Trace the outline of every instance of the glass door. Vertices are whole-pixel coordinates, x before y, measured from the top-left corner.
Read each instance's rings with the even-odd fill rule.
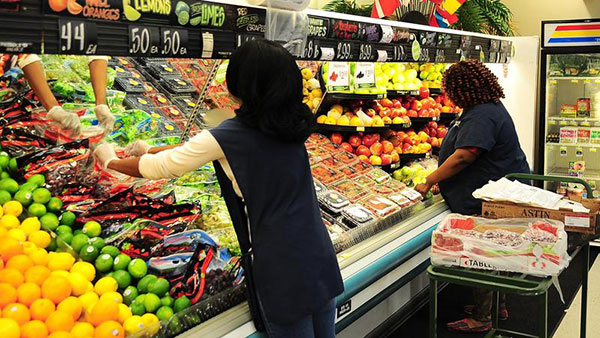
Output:
[[[598,194],[596,182],[600,183],[600,54],[565,54],[561,55],[547,55],[545,111],[545,133],[546,145],[544,173],[548,175],[581,177],[590,183],[597,198]],[[562,184],[553,188],[560,193],[581,193],[581,187],[574,185],[569,186]]]

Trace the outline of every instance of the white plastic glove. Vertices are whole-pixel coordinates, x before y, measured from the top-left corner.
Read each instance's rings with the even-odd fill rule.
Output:
[[[104,129],[107,132],[111,132],[114,126],[116,120],[107,105],[103,104],[101,105],[97,105],[94,109],[95,114],[100,124]]]
[[[106,170],[108,166],[111,161],[119,159],[111,145],[105,143],[98,145],[94,151],[94,156],[96,160],[103,169]]]
[[[80,127],[80,122],[79,118],[76,113],[71,113],[66,111],[60,106],[55,106],[48,111],[47,117],[52,120],[58,123],[61,128],[72,131],[74,135],[79,135],[81,126]]]
[[[129,156],[141,156],[147,153],[151,147],[152,146],[148,145],[145,141],[139,140],[135,141],[135,142],[128,144],[126,148],[125,149],[125,154]]]

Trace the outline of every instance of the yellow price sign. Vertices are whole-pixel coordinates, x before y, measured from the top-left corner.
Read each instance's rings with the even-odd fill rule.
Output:
[[[570,121],[569,125],[570,124],[572,126],[577,126],[577,122],[575,121]]]
[[[590,148],[590,152],[595,153],[597,152],[597,148]]]
[[[600,79],[597,79],[593,81],[597,84],[600,84]]]
[[[584,126],[589,127],[590,126],[590,122],[586,121],[585,121],[581,123],[581,126]]]
[[[558,83],[557,80],[552,80],[551,79],[550,84],[555,85]]]
[[[588,80],[584,80],[585,85],[586,84],[590,84],[591,82],[591,80],[587,79]]]
[[[559,125],[564,126],[566,126],[568,124],[567,121],[563,120],[562,119],[559,123]]]
[[[548,123],[551,125],[555,125],[558,123],[554,120],[552,120]]]
[[[363,132],[365,131],[365,127],[363,126],[358,126],[360,127],[356,127],[356,131],[359,132]]]
[[[572,79],[571,82],[572,83],[576,84],[579,83],[579,80],[575,79]]]

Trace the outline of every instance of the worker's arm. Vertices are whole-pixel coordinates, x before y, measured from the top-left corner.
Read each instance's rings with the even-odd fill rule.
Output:
[[[477,158],[478,154],[468,149],[459,148],[436,170],[426,177],[426,183],[417,185],[414,189],[424,195],[430,190],[432,186],[452,177],[471,165]]]

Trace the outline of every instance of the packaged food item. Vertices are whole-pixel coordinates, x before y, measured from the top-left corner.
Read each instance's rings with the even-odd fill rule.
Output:
[[[397,192],[398,193],[393,193],[387,196],[387,198],[399,205],[401,208],[405,208],[415,203],[413,202],[401,193]]]
[[[331,168],[339,169],[341,168],[343,164],[339,161],[332,157],[328,157],[330,158],[324,159],[320,162]]]
[[[334,155],[335,158],[345,164],[349,164],[354,162],[358,160],[357,156],[351,153],[344,151],[345,152],[340,152]]]
[[[307,151],[310,157],[310,159],[316,162],[319,162],[331,156],[329,152],[319,147],[315,147],[314,149],[308,150]]]
[[[590,104],[590,98],[580,98],[575,102],[577,102],[576,107],[577,105],[577,117],[584,117],[582,118],[590,117],[590,113],[591,109]]]
[[[356,183],[366,188],[370,187],[376,184],[376,182],[369,177],[365,175],[361,175],[353,179]]]
[[[355,169],[356,171],[364,174],[372,168],[369,164],[362,162],[358,161],[348,165],[348,167],[351,167]]]
[[[148,72],[155,78],[158,80],[164,79],[166,77],[179,77],[180,75],[179,71],[176,70],[171,64],[167,63],[153,63],[147,65]]]
[[[348,227],[353,228],[366,225],[373,223],[376,219],[372,212],[363,206],[354,204],[347,207],[342,211],[343,221]]]
[[[325,143],[320,145],[320,147],[327,151],[333,156],[333,155],[341,152],[345,152],[346,151],[337,144],[331,142],[329,143]]]
[[[156,94],[148,95],[154,104],[158,107],[170,106],[171,104],[170,100],[164,95],[160,93],[154,93]],[[176,109],[177,114],[176,115],[180,113]],[[164,114],[167,115],[169,114]]]
[[[578,127],[577,132],[577,143],[583,144],[587,144],[590,143],[591,132],[590,128],[582,127]]]
[[[129,109],[138,109],[146,111],[149,111],[156,108],[152,102],[147,97],[134,95],[127,95],[123,103],[123,105]]]
[[[310,135],[308,139],[318,144],[329,143],[330,141],[325,135],[317,133],[314,133]]]
[[[394,192],[398,192],[404,189],[406,189],[406,185],[398,180],[393,179],[389,181],[388,180],[387,184]]]
[[[335,169],[326,167],[326,166],[320,163],[313,166],[311,172],[312,170],[312,175],[322,183],[328,186],[330,184],[334,182],[343,178],[344,177],[342,173]]]
[[[369,195],[364,198],[360,200],[359,204],[363,205],[377,216],[381,217],[385,217],[390,215],[400,210],[399,206],[390,200],[382,196],[376,195]]]
[[[570,176],[579,177],[583,177],[585,174],[585,170],[586,166],[585,161],[570,161],[569,164],[568,171],[568,175]]]
[[[386,184],[387,183],[383,183],[381,184],[376,184],[371,187],[371,190],[378,194],[385,196],[390,195],[388,194],[394,193],[394,189],[393,189]],[[394,180],[389,180],[392,181]]]
[[[593,144],[600,144],[600,128],[596,128],[598,127],[594,128],[590,128],[590,143]]]
[[[177,119],[185,118],[185,117],[180,110],[180,109],[173,105],[166,106],[162,106],[158,105],[160,110],[167,116],[174,120]]]
[[[564,143],[569,144],[577,143],[577,127],[561,127],[560,130],[560,143]]]
[[[329,189],[334,190],[344,195],[348,199],[353,202],[354,202],[363,197],[369,192],[364,189],[359,185],[350,180],[341,180],[331,185]]]
[[[353,178],[358,176],[362,174],[362,172],[358,170],[351,166],[345,166],[347,167],[343,167],[339,170],[347,177],[345,178]]]
[[[130,68],[129,69],[130,73],[131,71],[131,76],[133,79],[140,80],[140,81],[144,80],[144,76],[138,71],[134,69]]]
[[[382,170],[377,168],[373,168],[373,169],[367,172],[366,175],[378,183],[381,183],[386,182],[391,179],[391,176],[386,172]]]
[[[566,194],[566,197],[570,200],[580,202],[584,196],[585,187],[581,184],[573,183],[568,183]]]
[[[559,182],[557,186],[556,193],[560,195],[566,196],[567,194],[567,190],[568,184],[564,182]]]
[[[172,97],[172,102],[178,107],[180,108],[181,112],[182,112],[187,115],[187,114],[191,114],[196,106],[196,104],[197,100],[194,99],[190,96],[178,96],[173,98]]]
[[[193,93],[197,90],[193,85],[186,80],[180,77],[165,77],[160,80],[160,84],[170,92],[174,94],[188,94]]]
[[[153,64],[168,64],[169,60],[168,58],[148,57],[141,57],[136,59],[138,61],[140,65],[148,67]]]
[[[577,105],[562,104],[561,106],[560,115],[561,117],[565,117],[572,118],[577,116]]]
[[[408,188],[401,190],[400,193],[412,201],[419,201],[423,199],[423,197],[420,193],[415,190],[411,188]]]
[[[153,85],[148,82],[143,82],[143,85],[144,93],[149,96],[157,93],[157,91],[156,89]]]
[[[107,90],[107,104],[110,106],[118,106],[122,105],[124,100],[126,96],[126,93],[122,91],[114,90]]]
[[[143,83],[139,81],[132,78],[126,78],[118,77],[115,81],[115,87],[128,93],[139,94],[144,93],[145,89]]]
[[[116,73],[116,79],[121,78],[132,78],[133,76],[133,74],[130,69],[127,68],[123,66],[114,66],[114,69]]]
[[[318,195],[325,192],[326,191],[326,187],[323,184],[316,180],[313,180],[314,186],[315,187],[315,191],[317,194]]]
[[[319,201],[325,209],[335,216],[340,214],[343,209],[351,203],[344,196],[337,192],[331,191],[327,191],[318,196]]]

